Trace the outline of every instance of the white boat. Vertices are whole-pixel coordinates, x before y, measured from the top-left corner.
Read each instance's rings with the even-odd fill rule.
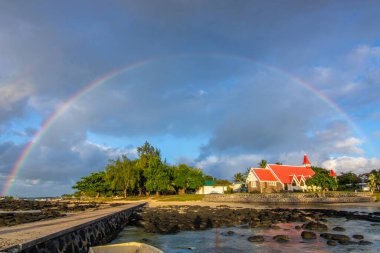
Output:
[[[102,246],[90,247],[89,252],[90,253],[164,253],[163,251],[159,249],[149,245],[142,243],[132,242],[128,242],[130,243],[125,243],[106,245]]]

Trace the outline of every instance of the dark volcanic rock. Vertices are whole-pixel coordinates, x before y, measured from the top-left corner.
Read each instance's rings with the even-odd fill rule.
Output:
[[[328,227],[323,223],[314,221],[310,221],[310,218],[317,219],[321,221],[327,218],[334,218],[345,217],[349,219],[371,220],[370,215],[365,215],[362,213],[358,213],[343,211],[319,209],[285,209],[281,208],[267,209],[258,209],[242,208],[234,209],[224,205],[219,207],[197,206],[180,206],[146,207],[135,213],[131,217],[129,225],[133,225],[143,227],[146,232],[159,233],[165,234],[170,233],[175,233],[180,231],[203,230],[211,228],[238,226],[242,226],[254,228],[258,227],[279,229],[278,223],[291,222],[307,222],[301,226],[305,230],[318,231],[327,231]],[[295,229],[300,230],[300,226],[296,226]]]
[[[323,233],[319,235],[321,236],[319,237],[329,240],[335,240],[339,242],[341,244],[343,244],[350,241],[350,237],[349,237],[345,235],[339,234]]]
[[[304,239],[316,239],[317,237],[315,233],[313,232],[308,231],[304,231],[301,233],[301,237]]]
[[[333,240],[328,240],[326,243],[327,245],[332,246],[336,246],[337,244],[337,242]]]
[[[224,233],[221,234],[227,236],[231,236],[235,234],[235,232],[233,231],[228,231]]]
[[[287,235],[277,235],[272,238],[276,241],[276,242],[283,243],[290,241],[290,237]]]
[[[327,231],[328,229],[327,225],[324,224],[319,222],[314,222],[312,221],[302,225],[302,228],[307,230],[322,231]]]
[[[364,239],[364,236],[362,235],[356,234],[352,236],[355,240],[356,239],[360,240]]]
[[[361,245],[368,245],[372,244],[372,242],[363,240],[361,240],[361,242],[360,240],[358,244]]]
[[[344,232],[345,230],[345,228],[337,226],[338,227],[334,227],[332,230],[340,232]]]
[[[261,235],[254,235],[256,236],[251,236],[247,238],[248,241],[253,242],[263,242],[265,241],[263,236]]]

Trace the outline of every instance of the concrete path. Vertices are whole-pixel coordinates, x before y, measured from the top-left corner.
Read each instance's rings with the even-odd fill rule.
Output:
[[[143,204],[144,202],[136,202],[120,206],[90,211],[86,211],[75,214],[69,214],[68,216],[47,220],[28,223],[7,227],[0,227],[0,251],[3,249],[8,248],[14,245],[22,244],[40,239],[44,239],[47,237],[52,237],[67,229],[75,229],[75,227],[80,226],[84,224],[124,210],[133,207]]]

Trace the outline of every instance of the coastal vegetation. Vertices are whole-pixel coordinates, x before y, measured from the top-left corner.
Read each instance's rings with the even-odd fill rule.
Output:
[[[115,160],[110,160],[106,166],[104,171],[94,172],[87,176],[81,178],[72,188],[78,191],[73,195],[77,197],[81,196],[98,198],[103,197],[122,196],[126,199],[129,195],[148,196],[154,192],[158,197],[162,194],[184,194],[187,192],[193,192],[203,184],[210,177],[203,174],[202,170],[190,166],[185,164],[171,165],[162,159],[160,150],[154,147],[146,141],[142,146],[137,148],[138,158],[132,159],[125,155],[123,155]],[[229,182],[225,180],[218,180],[222,184],[228,184]]]
[[[329,171],[326,169],[319,167],[312,166],[312,170],[316,173],[313,176],[306,181],[306,185],[310,186],[314,186],[320,188],[323,192],[327,190],[336,190],[338,186],[338,182],[337,182],[336,178],[329,176]]]

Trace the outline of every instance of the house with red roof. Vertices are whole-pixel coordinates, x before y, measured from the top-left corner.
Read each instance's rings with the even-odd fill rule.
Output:
[[[259,191],[260,193],[267,192],[275,192],[279,191],[283,189],[283,185],[278,177],[274,174],[272,170],[265,168],[251,168],[250,172],[248,175],[246,183],[248,188],[249,193],[250,192],[255,192]]]
[[[306,154],[304,157],[303,164],[299,166],[289,165],[267,164],[265,168],[251,168],[246,181],[247,186],[249,192],[253,192],[258,191],[262,193],[273,192],[284,190],[288,190],[292,191],[296,190],[300,190],[304,191],[307,190],[306,180],[311,177],[316,173],[311,169],[311,164]]]

